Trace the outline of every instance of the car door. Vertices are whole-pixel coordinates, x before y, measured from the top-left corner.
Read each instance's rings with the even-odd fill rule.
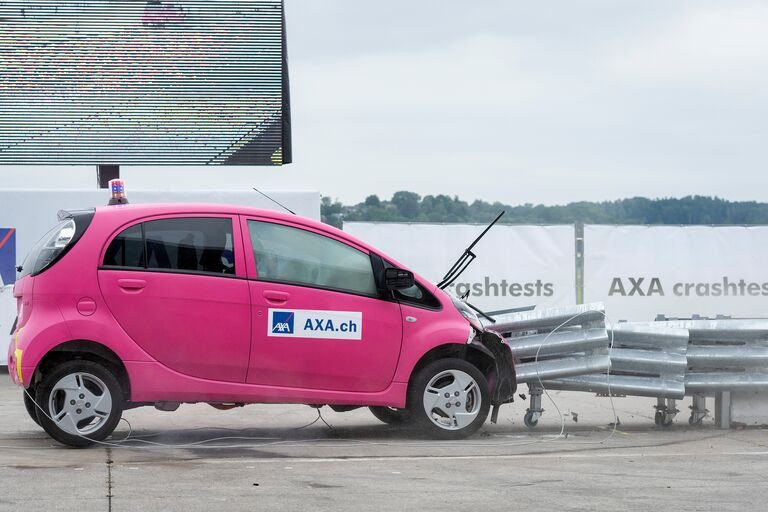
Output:
[[[152,218],[125,228],[106,245],[98,273],[100,287],[105,301],[116,320],[133,340],[157,361],[176,371],[191,376],[220,381],[245,382],[250,348],[250,299],[237,217],[206,215]]]
[[[387,388],[392,382],[400,351],[402,338],[402,324],[399,304],[393,301],[383,300],[377,292],[369,254],[362,249],[307,227],[262,219],[241,217],[245,246],[251,249],[246,256],[253,313],[252,347],[247,382],[261,385],[357,392],[376,392]]]

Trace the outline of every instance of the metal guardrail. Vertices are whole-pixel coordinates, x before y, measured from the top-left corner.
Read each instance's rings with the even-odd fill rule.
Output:
[[[633,324],[623,323],[615,326],[609,332],[613,345],[610,355],[610,378],[605,375],[585,375],[543,382],[545,387],[553,389],[562,389],[594,392],[600,394],[647,396],[680,399],[685,395],[684,378],[687,366],[686,353],[688,342],[688,330],[648,324]]]
[[[514,355],[518,383],[528,383],[530,392],[530,406],[525,417],[526,426],[535,426],[543,410],[541,406],[541,381],[565,378],[608,371],[611,363],[609,353],[610,339],[605,327],[604,307],[602,303],[510,313],[495,317],[496,322],[485,327],[504,336]]]
[[[509,333],[505,335],[513,348],[522,368],[519,381],[528,383],[531,395],[531,406],[526,416],[526,426],[535,426],[541,414],[541,395],[544,388],[551,389],[593,392],[602,395],[624,395],[657,397],[655,421],[658,425],[669,426],[678,412],[675,401],[687,396],[694,396],[689,423],[699,425],[707,414],[706,397],[714,395],[722,401],[722,397],[736,391],[768,390],[768,320],[718,319],[669,320],[637,323],[621,323],[606,331],[593,324],[574,331],[570,325],[562,332],[551,332],[543,338],[540,333],[522,337],[519,345],[515,345],[517,339]],[[600,347],[604,331],[612,343],[609,365],[597,364],[598,370],[590,372],[587,352],[571,360],[567,352],[594,347],[596,354],[602,354]],[[555,316],[543,309],[536,320],[542,322]],[[532,362],[528,358],[532,352],[539,355],[538,361]],[[589,305],[585,308],[592,314],[600,305]],[[568,319],[568,315],[558,315],[560,322]],[[526,325],[522,319],[517,325]]]
[[[547,381],[542,384],[547,388],[553,389],[594,392],[600,395],[625,395],[655,397],[657,401],[656,424],[669,424],[678,412],[674,401],[685,396],[685,376],[687,368],[687,354],[689,335],[686,329],[648,323],[619,323],[609,331],[613,344],[610,354],[611,366],[608,374],[578,376]]]
[[[541,380],[607,371],[610,366],[608,334],[604,326],[604,306],[600,303],[511,313],[496,317],[496,323],[485,326],[504,336],[514,355],[518,383],[528,383]]]
[[[706,407],[706,397],[714,395],[716,406],[716,423],[723,428],[730,425],[729,408],[730,392],[768,390],[768,320],[754,319],[731,319],[719,316],[714,319],[704,319],[697,317],[690,319],[660,319],[655,323],[674,328],[688,329],[690,341],[687,354],[687,371],[685,377],[686,395],[693,396],[689,424],[700,425],[709,412]]]
[[[768,389],[768,320],[752,320],[719,319],[715,320],[671,320],[656,323],[672,328],[688,329],[690,341],[687,356],[688,371],[685,376],[686,394],[711,393],[726,391],[734,391]]]

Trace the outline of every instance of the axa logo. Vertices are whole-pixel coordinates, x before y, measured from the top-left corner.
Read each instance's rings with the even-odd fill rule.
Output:
[[[625,283],[620,277],[616,277],[612,280],[608,295],[611,296],[615,295],[626,296],[652,296],[654,295],[665,296],[661,281],[657,276],[650,279],[647,285],[643,284],[646,278],[642,277],[637,278],[629,277],[625,287]]]
[[[271,331],[274,334],[294,334],[294,320],[295,316],[294,312],[277,311],[273,312]]]

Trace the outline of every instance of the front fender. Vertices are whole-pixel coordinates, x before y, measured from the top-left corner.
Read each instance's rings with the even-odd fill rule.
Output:
[[[415,323],[405,322],[403,328],[403,340],[400,357],[393,381],[407,384],[414,369],[423,356],[434,349],[446,345],[466,345],[472,336],[473,330],[463,317],[455,318],[448,318],[440,317],[438,313],[426,311],[403,312],[419,320]]]

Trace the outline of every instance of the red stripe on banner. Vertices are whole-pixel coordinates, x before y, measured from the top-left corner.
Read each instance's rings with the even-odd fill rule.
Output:
[[[13,233],[15,232],[15,228],[10,228],[10,229],[6,235],[1,241],[0,239],[0,250],[10,238]]]

